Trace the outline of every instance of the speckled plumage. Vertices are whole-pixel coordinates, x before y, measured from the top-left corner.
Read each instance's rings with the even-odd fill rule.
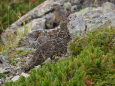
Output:
[[[46,59],[51,58],[51,60],[53,56],[61,56],[65,54],[66,54],[67,50],[67,45],[68,43],[71,39],[69,32],[67,28],[67,25],[68,21],[66,15],[65,16],[61,14],[60,16],[59,12],[60,13],[59,9],[56,9],[55,11],[56,15],[55,16],[59,18],[63,18],[59,20],[60,26],[60,30],[59,30],[51,36],[52,35],[48,35],[48,40],[40,46],[39,46],[34,55],[29,65],[28,66],[30,67],[26,67],[27,70],[33,68],[34,66],[42,64]],[[58,16],[57,13],[59,14]],[[57,11],[58,10],[58,12]]]

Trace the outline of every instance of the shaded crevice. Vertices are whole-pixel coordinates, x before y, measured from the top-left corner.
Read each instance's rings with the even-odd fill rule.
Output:
[[[45,22],[45,29],[53,29],[57,27],[58,25],[59,27],[59,24],[55,22],[54,22],[48,26],[47,22]]]

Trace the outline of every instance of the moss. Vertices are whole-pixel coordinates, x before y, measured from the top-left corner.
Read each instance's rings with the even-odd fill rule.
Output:
[[[73,55],[79,55],[82,50],[87,46],[92,45],[96,47],[100,47],[104,52],[105,53],[106,53],[114,47],[113,43],[115,42],[114,40],[115,38],[114,32],[115,34],[115,29],[113,28],[103,27],[106,29],[101,28],[97,30],[96,29],[92,31],[88,32],[86,38],[85,36],[83,37],[74,37],[73,39],[69,44],[69,50],[70,48],[69,52]]]
[[[6,76],[5,74],[1,73],[0,74],[0,79]]]

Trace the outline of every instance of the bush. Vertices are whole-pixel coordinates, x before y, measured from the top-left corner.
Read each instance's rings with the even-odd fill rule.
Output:
[[[100,47],[101,50],[105,52],[103,53],[107,53],[108,51],[113,49],[114,48],[115,48],[115,46],[113,44],[114,40],[115,42],[115,37],[114,32],[115,34],[115,29],[110,28],[106,28],[105,26],[105,29],[101,28],[97,30],[95,29],[92,31],[88,32],[86,38],[85,36],[83,37],[74,37],[73,39],[69,44],[69,53],[72,53],[70,54],[77,56],[75,55],[79,55],[82,50],[87,46],[91,46],[91,45],[95,47]]]
[[[44,65],[40,68],[31,70],[30,75],[28,78],[23,77],[19,77],[21,78],[15,82],[8,82],[4,85],[7,86],[114,86],[115,84],[115,63],[114,52],[115,46],[114,48],[115,40],[115,29],[110,28],[106,28],[104,29],[96,30],[88,33],[86,36],[82,37],[75,37],[69,44],[69,49],[71,53],[71,56],[65,59],[61,59],[57,62],[55,63],[51,63]]]

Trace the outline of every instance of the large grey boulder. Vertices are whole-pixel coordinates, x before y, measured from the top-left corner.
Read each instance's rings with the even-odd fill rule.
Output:
[[[114,23],[115,21],[115,12],[114,8],[115,10],[115,5],[111,3],[107,2],[105,3],[104,3],[102,7],[96,7],[98,8],[90,7],[80,10],[79,12],[76,12],[70,15],[69,17],[70,23],[69,21],[68,28],[69,30],[71,35],[79,35],[83,34],[83,33],[85,29],[90,30],[94,28],[98,27],[104,24],[108,24],[112,26],[113,27],[115,27]],[[106,7],[107,6],[109,7]]]
[[[26,22],[26,23],[34,19],[39,18],[40,18],[48,12],[51,11],[52,8],[51,7],[54,2],[52,1],[54,0],[46,0],[46,1],[39,5],[35,8],[29,12],[25,15],[23,16],[9,27],[11,29],[16,29],[20,26],[22,26],[20,25],[24,22]]]
[[[44,35],[44,39],[47,40],[45,39],[46,37],[46,33],[51,30],[53,30],[53,28],[53,26],[50,26],[50,25],[49,20],[53,20],[52,19],[54,20],[54,15],[53,13],[50,13],[46,15],[42,18],[35,19],[31,22],[26,25],[26,27],[30,29],[31,30],[27,33],[26,37],[24,37],[19,41],[19,45],[20,47],[23,46],[35,48],[38,48],[36,47],[39,43],[38,42],[38,39],[40,35]],[[47,28],[46,25],[48,26],[49,23],[49,27],[52,27],[52,28]],[[23,29],[23,31],[25,27],[22,27],[18,29]],[[47,19],[47,24],[46,22]]]

